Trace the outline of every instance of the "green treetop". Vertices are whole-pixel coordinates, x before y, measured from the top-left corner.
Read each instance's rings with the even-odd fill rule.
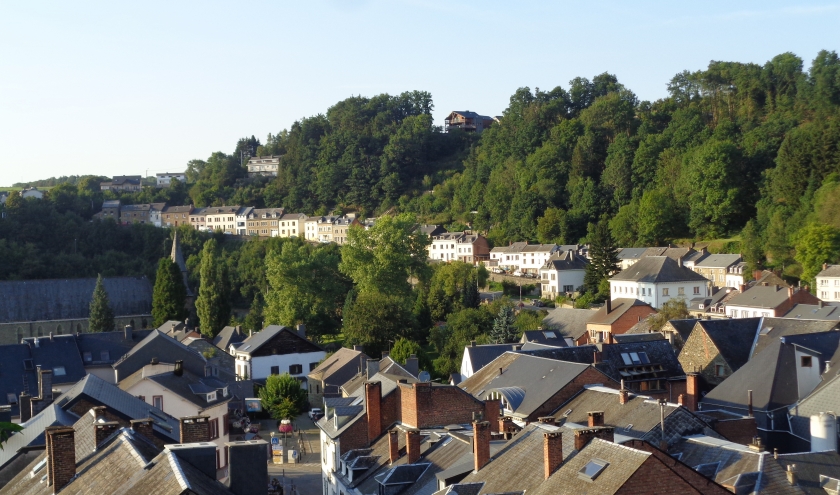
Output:
[[[617,249],[610,231],[608,221],[604,217],[596,224],[591,224],[589,232],[590,252],[590,263],[585,269],[584,282],[587,292],[598,295],[602,298],[609,297],[609,293],[603,294],[599,292],[603,280],[608,278],[619,271],[619,261],[617,255]]]

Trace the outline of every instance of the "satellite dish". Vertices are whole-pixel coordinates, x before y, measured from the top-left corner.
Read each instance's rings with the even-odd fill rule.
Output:
[[[430,373],[427,371],[421,371],[418,376],[419,381],[422,382],[429,382],[431,379]]]

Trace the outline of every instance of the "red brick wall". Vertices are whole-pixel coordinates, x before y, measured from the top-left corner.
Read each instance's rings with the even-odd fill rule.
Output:
[[[645,305],[634,306],[629,309],[616,321],[611,326],[611,332],[613,335],[624,334],[628,330],[639,322],[640,318],[644,319],[648,316],[657,312],[649,306]]]
[[[473,419],[473,413],[485,413],[484,403],[476,399],[458,387],[450,386],[433,386],[429,383],[416,383],[411,385],[405,384],[400,384],[401,410],[401,422],[408,426],[419,428],[438,426],[455,423],[470,423]]]
[[[366,415],[363,415],[344,431],[340,436],[340,453],[343,454],[353,449],[368,447],[370,445],[368,441],[368,424]]]
[[[591,366],[579,375],[533,412],[526,420],[533,422],[537,421],[539,417],[547,416],[583,389],[584,385],[600,383],[607,387],[618,389],[620,388],[620,384],[614,381],[596,369]]]
[[[400,397],[400,389],[396,388],[394,391],[382,399],[380,407],[381,421],[382,428],[385,429],[389,427],[400,419],[399,411]]]
[[[382,400],[381,393],[381,382],[368,382],[364,384],[365,390],[365,400],[368,429],[368,441],[372,444],[375,440],[383,431],[383,426],[381,410],[381,404]]]
[[[196,416],[180,418],[180,443],[208,442],[210,439],[209,416]]]
[[[48,467],[47,472],[49,485],[53,485],[53,493],[57,493],[72,480],[76,473],[75,445],[74,432],[72,427],[55,426],[53,427],[47,427],[45,431]]]

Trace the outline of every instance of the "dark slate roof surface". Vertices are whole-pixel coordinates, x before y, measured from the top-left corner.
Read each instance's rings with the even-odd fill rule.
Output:
[[[76,335],[76,340],[83,362],[87,366],[97,364],[111,364],[126,354],[137,344],[144,339],[150,334],[151,330],[133,330],[131,340],[126,340],[124,331],[105,332],[97,333],[81,333]],[[90,362],[85,359],[85,352],[90,352]],[[103,359],[103,352],[107,352],[108,359]]]
[[[648,256],[643,258],[628,268],[613,276],[611,280],[653,283],[679,282],[686,281],[709,282],[706,278],[688,268],[681,266],[675,261],[667,256]]]
[[[786,318],[797,319],[805,319],[828,320],[836,322],[840,319],[840,307],[835,303],[825,303],[821,304],[797,304],[783,316]]]
[[[713,343],[732,370],[736,371],[750,359],[750,350],[757,334],[761,318],[734,318],[732,319],[700,320],[696,325],[702,328]]]
[[[231,344],[236,344],[242,342],[246,339],[245,333],[235,326],[225,326],[213,340],[213,344],[227,353]]]
[[[557,330],[564,336],[576,340],[586,333],[586,322],[594,315],[594,311],[586,309],[556,308],[550,310],[542,322],[543,328]],[[549,343],[540,340],[537,340],[541,343]],[[526,332],[529,336],[532,332]],[[530,337],[528,341],[533,341]]]
[[[784,337],[807,334],[820,333],[830,331],[835,329],[840,325],[840,321],[810,320],[804,320],[781,318],[769,318],[762,318],[757,338],[751,351],[751,356],[754,356],[761,352],[772,340]]]
[[[136,345],[112,366],[118,371],[120,381],[146,366],[154,357],[161,363],[168,363],[173,364],[178,360],[184,361],[184,369],[198,375],[203,375],[207,361],[197,350],[193,349],[158,330],[152,330],[149,335]]]
[[[89,306],[97,278],[28,280],[16,281],[0,281],[0,294],[4,294],[0,301],[0,322],[21,322],[85,318],[89,317]],[[146,277],[106,277],[102,279],[115,316],[139,315],[150,314],[152,302],[152,288]]]
[[[341,386],[357,374],[360,369],[364,369],[368,356],[362,352],[347,348],[341,348],[327,358],[314,370],[307,375],[310,379],[322,381],[328,385],[337,386]]]
[[[515,344],[484,344],[474,346],[470,345],[465,348],[465,357],[468,356],[472,365],[473,372],[475,373],[486,366],[489,363],[506,352],[514,350]]]

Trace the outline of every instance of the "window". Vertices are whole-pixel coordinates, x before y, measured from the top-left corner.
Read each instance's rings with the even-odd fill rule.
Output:
[[[812,367],[812,357],[810,356],[801,356],[801,367],[808,367],[808,368]]]
[[[7,400],[9,404],[17,404],[17,397],[15,393],[7,393]]]
[[[596,459],[591,459],[585,466],[579,470],[579,476],[590,481],[596,479],[601,473],[609,464],[608,462],[602,460]]]
[[[289,366],[289,374],[293,375],[302,373],[302,365],[296,364]]]
[[[145,396],[141,395],[139,395],[138,398],[140,400],[144,402],[145,402]]]
[[[667,288],[663,288],[662,291],[662,295],[665,296],[669,296],[669,289]]]
[[[684,287],[679,287],[678,290],[678,295],[684,295]]]
[[[163,397],[161,396],[153,396],[153,406],[158,409],[163,410]]]
[[[101,351],[100,355],[102,361],[108,361],[110,360],[109,351],[105,350],[107,351]]]
[[[700,293],[700,288],[699,286],[695,286],[693,289],[693,294],[695,295],[699,295]]]
[[[309,363],[309,370],[312,371],[316,369],[319,364],[318,362],[312,362],[314,363]]]
[[[279,375],[279,366],[272,366],[271,369],[271,374],[274,375]]]
[[[219,438],[219,427],[218,418],[209,421],[209,430],[210,440],[213,440]]]
[[[719,364],[715,364],[715,376],[718,377],[722,377],[726,375],[724,365]]]
[[[214,392],[207,393],[206,398],[207,402],[211,402],[216,400],[217,398],[217,392],[214,391]]]
[[[224,416],[223,414],[223,435],[228,435],[229,433],[229,414],[225,414]]]
[[[62,376],[66,375],[66,370],[64,366],[56,366],[53,368],[53,372],[54,376]]]
[[[566,292],[570,293],[574,291],[573,285],[564,285],[563,287],[563,291]]]
[[[92,360],[92,356],[91,352],[87,351],[83,353],[83,357],[85,362],[91,362]]]

